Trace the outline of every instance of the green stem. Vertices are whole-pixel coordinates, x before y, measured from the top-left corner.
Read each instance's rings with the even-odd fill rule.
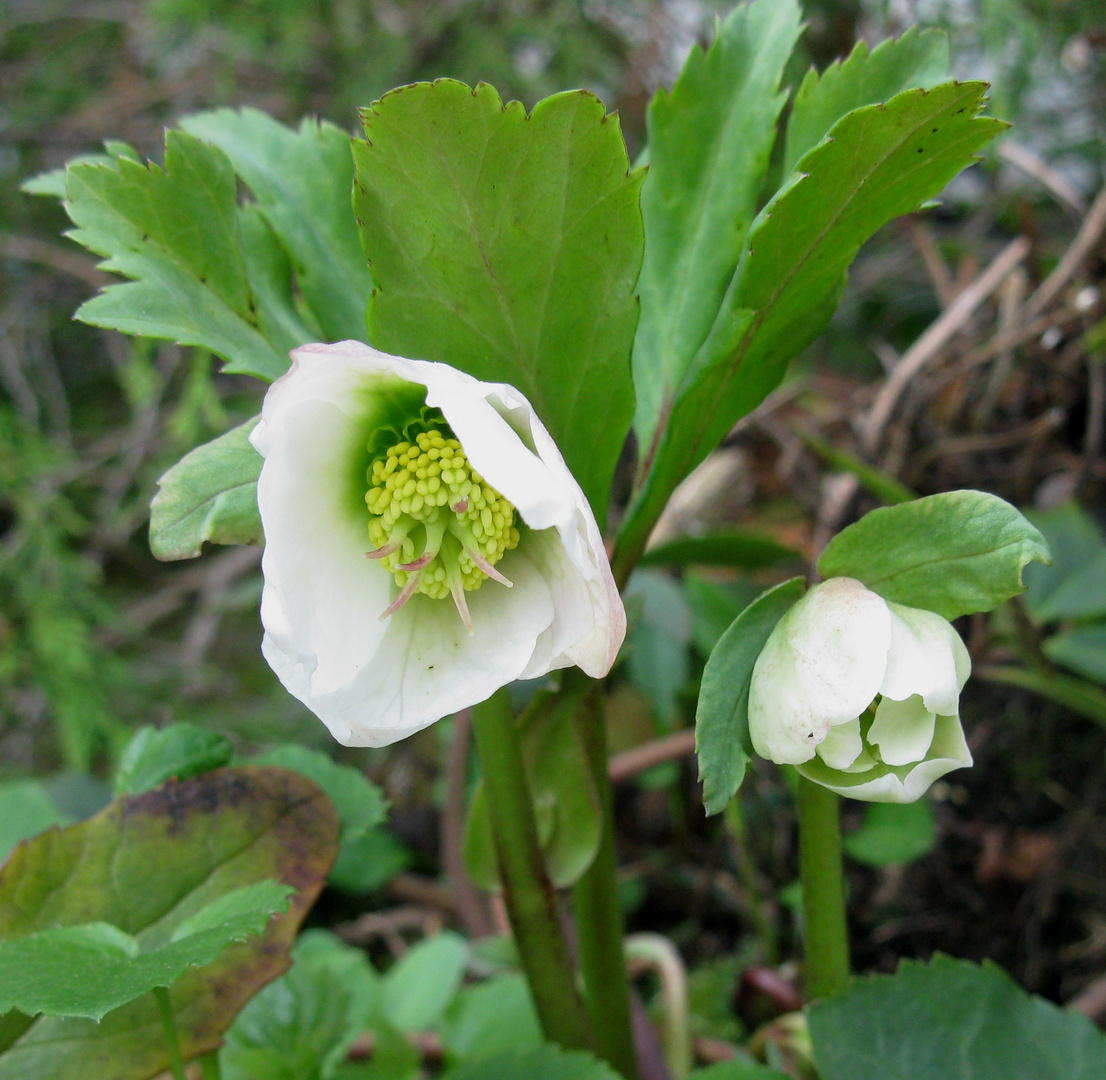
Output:
[[[200,1056],[199,1060],[201,1069],[201,1080],[222,1080],[221,1066],[218,1051],[214,1050]]]
[[[175,1080],[187,1080],[172,1006],[168,989],[164,987],[155,987],[153,992],[160,1014],[172,1073]]]
[[[841,993],[847,986],[849,975],[849,951],[846,921],[841,843],[839,795],[801,776],[799,780],[799,819],[806,987],[808,999],[831,997]]]
[[[574,887],[573,894],[580,961],[599,1054],[628,1080],[636,1080],[638,1074],[631,1015],[629,982],[624,951],[624,927],[617,880],[617,857],[614,834],[613,795],[608,772],[608,751],[604,711],[603,683],[593,682],[576,670],[565,673],[565,690],[582,681],[590,684],[575,715],[576,731],[583,747],[600,804],[601,816],[600,842],[592,864]]]
[[[506,689],[472,709],[473,728],[480,757],[506,907],[537,1010],[546,1037],[568,1049],[591,1049],[592,1042],[588,1015],[578,989],[572,960],[559,915],[556,896],[544,865],[518,731]]]

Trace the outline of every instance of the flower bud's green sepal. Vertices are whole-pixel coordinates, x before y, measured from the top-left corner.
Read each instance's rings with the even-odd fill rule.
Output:
[[[746,607],[715,645],[704,671],[696,713],[696,747],[704,795],[704,804],[708,813],[720,813],[739,788],[744,776],[749,755],[749,685],[757,658],[777,623],[804,593],[805,583],[802,578],[794,578],[767,591]]]

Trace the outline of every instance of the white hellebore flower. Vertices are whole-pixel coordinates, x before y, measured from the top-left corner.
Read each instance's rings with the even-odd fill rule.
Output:
[[[853,578],[837,577],[815,586],[785,614],[772,632],[753,669],[748,710],[751,741],[757,753],[776,762],[796,765],[804,776],[842,794],[866,801],[911,802],[919,798],[939,776],[973,763],[959,720],[959,694],[970,673],[970,659],[964,644],[950,623],[935,613],[886,601]]]
[[[556,446],[527,400],[510,385],[481,382],[447,365],[392,357],[358,342],[306,345],[293,351],[293,367],[269,389],[251,441],[264,459],[257,497],[264,530],[263,653],[286,688],[320,717],[340,743],[379,747],[404,737],[457,710],[484,700],[504,684],[575,664],[596,678],[608,673],[625,634],[625,616],[594,516]]]

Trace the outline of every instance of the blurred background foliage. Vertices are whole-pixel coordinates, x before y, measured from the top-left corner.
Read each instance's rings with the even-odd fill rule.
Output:
[[[158,160],[165,128],[187,113],[219,105],[255,105],[290,123],[311,112],[354,130],[357,108],[402,82],[442,76],[489,83],[529,104],[560,89],[583,85],[620,113],[632,156],[643,148],[645,105],[729,4],[703,0],[0,0],[0,780],[52,775],[60,800],[87,808],[130,734],[142,723],[194,722],[228,734],[240,750],[288,740],[329,749],[325,730],[282,690],[260,657],[258,552],[247,548],[212,551],[192,563],[158,565],[146,548],[147,509],[158,476],[185,452],[256,412],[259,386],[220,374],[203,351],[124,338],[73,322],[71,312],[109,278],[61,235],[68,221],[56,202],[20,193],[24,180],[115,138]],[[808,29],[789,79],[915,23],[950,30],[955,75],[991,80],[994,114],[1015,122],[1014,134],[951,187],[938,210],[888,227],[862,252],[837,319],[786,384],[679,492],[663,527],[669,537],[733,525],[759,530],[805,558],[895,483],[920,493],[974,485],[1043,511],[1076,497],[1101,526],[1106,362],[1101,234],[1043,313],[1014,344],[993,343],[1084,228],[1106,170],[1106,21],[1100,0],[807,0]],[[1084,699],[981,680],[966,708],[979,767],[938,787],[934,807],[897,826],[853,812],[853,882],[860,965],[889,967],[897,955],[993,955],[1029,987],[1068,1000],[1106,965],[1106,769],[1105,640],[1079,653]],[[627,905],[641,925],[668,931],[699,969],[693,991],[735,981],[742,964],[713,962],[753,928],[762,960],[785,954],[795,857],[786,786],[764,769],[753,776],[725,826],[704,820],[689,759],[664,753],[624,761],[619,807]],[[637,624],[611,707],[613,748],[627,753],[688,730],[703,661],[724,627],[788,557],[671,572],[651,568],[634,582]],[[404,902],[442,904],[432,887],[457,832],[458,767],[445,722],[405,744],[369,755],[336,753],[370,771],[393,801],[392,844],[370,886]],[[883,454],[861,476],[855,464],[866,453],[851,422],[894,362],[1013,237],[1027,236],[1032,252],[989,301],[969,314],[901,401]],[[1017,660],[1047,682],[1055,673],[1040,639],[1058,624],[1018,607],[963,627],[978,660]],[[703,1032],[727,1037],[732,1011],[702,1019]],[[1058,873],[1062,855],[1079,850],[1079,873]],[[365,903],[341,898],[332,911],[349,914]],[[985,911],[995,925],[981,935],[976,919]]]

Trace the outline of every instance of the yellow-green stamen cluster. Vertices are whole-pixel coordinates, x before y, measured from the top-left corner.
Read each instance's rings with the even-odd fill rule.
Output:
[[[373,462],[368,474],[369,488],[365,497],[372,518],[367,529],[375,550],[368,553],[392,573],[401,591],[400,604],[416,591],[437,599],[452,595],[467,622],[462,592],[479,588],[494,565],[519,542],[514,506],[473,470],[460,444],[441,420],[441,427],[431,427],[414,436],[414,442],[399,441]]]

